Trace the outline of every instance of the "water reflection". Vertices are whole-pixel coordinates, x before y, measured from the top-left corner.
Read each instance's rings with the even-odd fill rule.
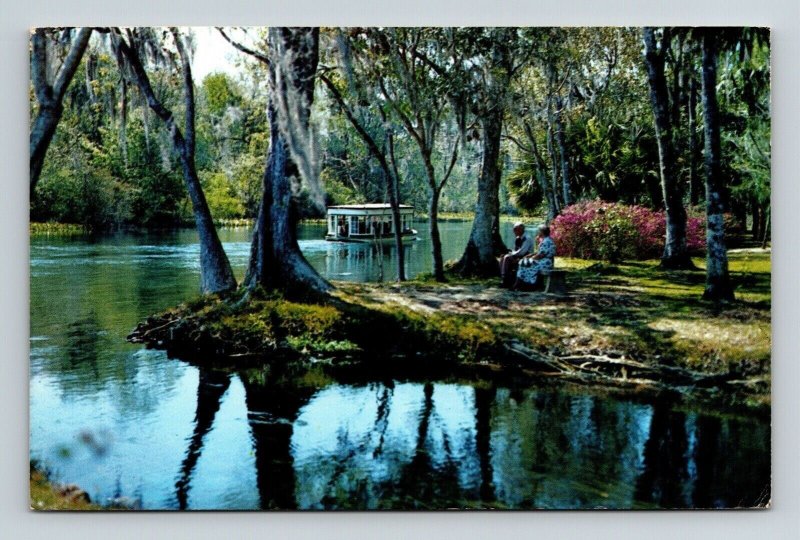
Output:
[[[300,412],[291,444],[296,471],[297,504],[301,508],[431,508],[460,507],[543,508],[603,508],[724,506],[757,503],[768,483],[769,469],[759,442],[767,433],[756,423],[717,419],[673,410],[667,404],[645,405],[585,396],[570,396],[548,391],[475,388],[428,383],[422,384],[401,383],[390,386],[332,387],[318,392]],[[755,471],[745,479],[735,473],[737,466],[722,471],[708,456],[706,442],[713,439],[717,460],[742,459]],[[749,443],[727,438],[713,425],[735,425],[736,432],[749,431]],[[708,498],[708,480],[713,478],[715,498]],[[691,438],[685,426],[690,417],[693,423]]]
[[[271,383],[267,380],[261,379],[243,374],[242,381],[244,385],[248,420],[250,427],[255,458],[256,476],[261,509],[297,509],[295,494],[296,479],[291,444],[298,412],[311,396],[313,391],[309,389],[290,387]]]
[[[220,408],[222,397],[230,386],[230,376],[224,373],[206,369],[200,369],[197,395],[197,407],[194,420],[195,424],[193,433],[189,441],[189,445],[186,456],[182,464],[180,477],[176,483],[176,497],[179,509],[184,510],[188,508],[188,493],[193,473],[201,453],[205,436],[212,428],[216,415]]]

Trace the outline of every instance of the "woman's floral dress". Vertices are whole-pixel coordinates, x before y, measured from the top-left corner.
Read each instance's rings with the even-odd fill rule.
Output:
[[[517,277],[519,280],[532,285],[536,284],[537,279],[540,274],[549,274],[554,266],[554,259],[556,252],[556,245],[549,236],[542,239],[536,254],[543,255],[542,259],[536,260],[529,258],[521,259],[517,272]]]

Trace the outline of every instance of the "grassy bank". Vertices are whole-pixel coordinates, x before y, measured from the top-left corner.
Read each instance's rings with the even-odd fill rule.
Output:
[[[736,287],[737,301],[721,306],[701,300],[704,284],[703,260],[697,260],[698,271],[661,271],[655,261],[632,261],[614,265],[571,259],[557,259],[557,267],[568,269],[569,294],[565,296],[507,291],[496,286],[495,280],[467,280],[452,278],[444,284],[421,280],[387,284],[338,283],[334,296],[321,303],[292,302],[275,295],[256,293],[246,299],[206,297],[147,319],[132,335],[133,340],[168,349],[178,356],[242,367],[265,365],[282,359],[334,366],[367,366],[382,377],[408,370],[432,376],[463,376],[468,373],[562,378],[583,383],[659,391],[676,388],[735,396],[735,401],[758,407],[769,404],[770,348],[770,252],[755,249],[730,252],[731,275]]]
[[[88,228],[79,224],[48,222],[31,222],[29,225],[29,233],[33,236],[37,235],[46,236],[71,236],[84,235],[89,233]]]

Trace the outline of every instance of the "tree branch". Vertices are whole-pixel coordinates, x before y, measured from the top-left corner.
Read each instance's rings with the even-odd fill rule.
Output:
[[[42,105],[48,105],[52,99],[52,89],[48,83],[46,75],[47,51],[46,38],[43,28],[37,28],[32,36],[31,76],[37,101]]]
[[[450,177],[455,165],[457,161],[458,153],[458,147],[460,140],[460,136],[456,138],[451,157],[450,163],[445,175],[439,185],[438,189],[439,193],[444,187],[446,183]]]
[[[506,135],[502,138],[504,138],[512,142],[520,149],[524,152],[533,154],[533,152],[531,148],[526,146],[520,141],[515,137],[511,135]]]
[[[61,100],[80,63],[82,57],[90,39],[92,31],[92,27],[82,27],[72,45],[68,54],[58,73],[53,88],[53,93],[54,97],[57,101]]]
[[[269,67],[270,62],[269,57],[262,53],[235,41],[226,34],[222,27],[216,27],[216,28],[225,40],[235,48],[241,52],[253,57]]]
[[[112,39],[116,40],[117,45],[131,68],[133,72],[136,82],[148,105],[156,114],[156,115],[166,123],[169,129],[175,128],[172,113],[164,107],[162,103],[156,97],[146,72],[138,55],[126,41],[118,31],[111,33]],[[129,32],[129,39],[133,37]]]
[[[379,86],[384,96],[389,103],[393,110],[397,113],[409,134],[414,138],[421,147],[426,147],[424,139],[416,130],[407,115],[403,112],[389,93],[384,83],[383,78],[378,79]]]
[[[369,150],[379,162],[384,171],[388,173],[389,170],[385,155],[379,148],[372,137],[360,123],[353,112],[346,104],[343,97],[335,85],[326,75],[320,74],[318,77],[326,86],[332,96],[342,109],[346,117],[351,124],[362,139],[367,145]]]
[[[184,135],[186,143],[186,148],[190,158],[194,160],[195,150],[195,108],[194,85],[189,58],[184,46],[183,40],[176,27],[171,27],[170,30],[174,39],[182,65],[183,84],[184,88],[185,116],[185,131]]]

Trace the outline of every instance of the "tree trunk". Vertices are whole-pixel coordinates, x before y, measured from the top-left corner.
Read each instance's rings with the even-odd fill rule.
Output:
[[[478,200],[469,240],[462,256],[456,267],[457,271],[463,275],[494,277],[497,273],[497,263],[496,256],[505,251],[505,247],[499,237],[499,185],[500,175],[499,160],[503,109],[498,106],[481,120],[484,144],[481,171],[478,181]]]
[[[771,212],[771,208],[769,205],[765,205],[764,209],[762,211],[762,224],[763,222],[762,231],[762,239],[761,248],[764,249],[768,246],[767,245],[771,238],[770,233],[770,228],[771,220],[770,216]]]
[[[124,166],[128,166],[127,126],[128,106],[127,85],[127,81],[124,76],[120,79],[121,93],[120,115],[119,140]]]
[[[761,222],[760,211],[760,206],[758,202],[756,197],[752,196],[751,199],[752,223],[751,236],[753,240],[757,240],[761,237],[759,235]]]
[[[515,39],[513,29],[495,29],[489,54],[491,59],[482,89],[484,105],[478,116],[483,132],[483,151],[481,171],[478,181],[478,199],[470,237],[461,258],[454,269],[462,275],[493,277],[497,275],[498,270],[496,257],[506,251],[500,232],[500,205],[499,194],[501,171],[499,160],[501,139],[506,102],[513,71],[512,45]]]
[[[565,207],[571,205],[572,201],[570,185],[570,179],[569,156],[567,150],[563,122],[562,118],[563,104],[561,97],[559,95],[556,99],[556,111],[555,115],[556,135],[556,140],[558,145],[561,164],[561,183],[564,205]]]
[[[138,55],[133,48],[133,42],[129,45],[119,36],[113,33],[114,39],[131,66],[137,84],[148,105],[158,117],[164,121],[180,160],[185,183],[192,205],[200,245],[201,289],[202,293],[223,293],[236,289],[236,282],[228,259],[220,241],[196,171],[194,151],[194,86],[189,61],[180,38],[174,29],[175,38],[182,64],[184,93],[186,137],[180,130],[171,111],[165,108],[155,95],[146,72]],[[129,31],[129,38],[133,40],[133,35]]]
[[[706,187],[706,238],[707,244],[706,267],[706,286],[703,298],[718,301],[731,301],[735,299],[729,276],[724,226],[722,192],[724,186],[720,168],[720,155],[721,151],[719,113],[716,92],[716,71],[717,51],[713,30],[706,30],[703,35],[702,72],[702,100],[704,116]]]
[[[439,282],[444,282],[445,280],[441,241],[438,223],[438,209],[440,197],[440,192],[436,187],[432,187],[429,202],[429,215],[430,235],[432,247],[433,265],[433,271],[434,279]]]
[[[291,178],[298,175],[297,166],[293,163],[281,128],[275,101],[277,97],[271,95],[268,104],[268,118],[270,125],[270,142],[262,185],[262,197],[252,242],[250,264],[244,285],[251,289],[259,285],[269,290],[281,290],[291,296],[312,296],[327,293],[332,288],[307,261],[300,250],[296,235],[296,214],[292,197]],[[275,91],[295,92],[299,95],[286,99],[301,99],[305,109],[299,122],[307,123],[313,98],[313,83],[318,59],[319,29],[298,29],[280,28],[271,30],[279,33],[279,39],[283,39],[287,49],[293,52],[291,59],[279,58],[272,50],[269,70]],[[289,80],[278,76],[277,69],[284,69],[275,65],[281,61],[290,61]]]
[[[534,173],[541,188],[544,194],[548,209],[547,218],[547,224],[550,224],[555,218],[557,214],[554,194],[552,190],[546,173],[540,168],[538,168]]]
[[[559,191],[560,177],[558,169],[558,159],[553,140],[554,136],[553,121],[552,114],[548,114],[547,144],[547,149],[550,157],[551,169],[551,191],[553,194],[553,199],[556,206],[556,212],[559,213],[563,207]]]
[[[394,228],[395,245],[397,253],[397,280],[401,282],[406,280],[405,269],[405,254],[402,237],[402,219],[399,207],[400,203],[400,188],[399,190],[400,179],[396,165],[394,154],[394,143],[393,135],[389,134],[388,139],[392,164],[392,169],[390,171],[384,155],[382,165],[386,179],[386,186],[391,208]]]
[[[547,166],[539,150],[534,133],[528,124],[525,122],[525,131],[531,146],[531,149],[536,162],[536,169],[534,173],[543,193],[548,206],[547,224],[550,224],[558,214],[558,210],[554,192],[548,179],[546,170]]]
[[[441,241],[438,223],[438,210],[441,193],[441,188],[436,181],[434,168],[432,163],[430,151],[421,148],[423,159],[428,180],[430,193],[429,204],[429,222],[432,251],[434,279],[439,282],[444,282],[445,280]]]
[[[697,173],[697,150],[698,146],[697,141],[696,125],[697,123],[696,116],[697,96],[696,79],[691,75],[689,82],[688,119],[689,138],[688,145],[688,168],[690,192],[690,204],[694,206],[698,205],[700,200],[701,186],[700,178]]]
[[[657,50],[653,28],[644,28],[645,56],[658,149],[661,180],[666,218],[666,236],[664,253],[661,262],[661,267],[667,269],[692,269],[694,266],[688,254],[686,244],[686,229],[687,217],[683,202],[683,195],[675,170],[676,162],[675,157],[673,127],[671,121],[666,77],[664,71],[664,49],[667,45],[663,43],[661,53]]]
[[[81,28],[73,42],[52,86],[47,81],[47,49],[45,28],[37,28],[32,37],[31,76],[39,109],[30,133],[30,177],[30,194],[32,198],[44,164],[45,156],[63,112],[63,98],[67,88],[72,80],[87,46],[92,32],[92,28]]]

